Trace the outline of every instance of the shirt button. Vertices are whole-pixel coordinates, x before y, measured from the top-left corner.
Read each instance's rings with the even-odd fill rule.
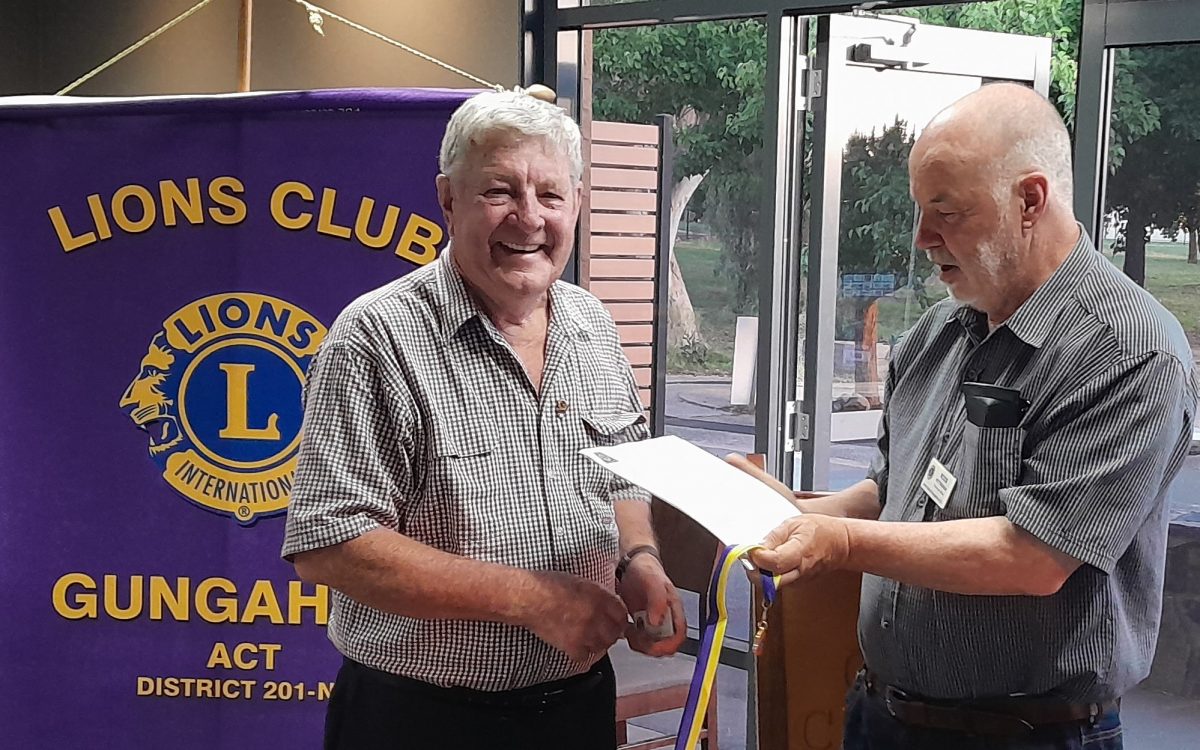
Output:
[[[556,537],[561,538],[565,537],[567,532],[565,528],[561,526],[555,528],[554,532]]]
[[[891,626],[891,622],[887,619],[883,619],[881,622],[881,628],[885,630],[889,629]]]
[[[922,509],[926,504],[926,497],[923,495],[917,499],[917,506]]]
[[[950,440],[950,435],[949,433],[945,433],[942,438],[942,442],[943,444],[947,444]]]
[[[554,406],[555,415],[561,417],[565,415],[569,407],[568,401],[559,399]]]

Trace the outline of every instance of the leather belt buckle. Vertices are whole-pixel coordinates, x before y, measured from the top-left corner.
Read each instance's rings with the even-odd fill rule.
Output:
[[[944,730],[965,732],[973,734],[1004,736],[1015,736],[1024,734],[1034,729],[1033,724],[1021,717],[1005,713],[999,713],[971,708],[934,704],[915,699],[905,692],[892,686],[886,686],[883,691],[883,702],[888,715],[906,724]]]
[[[884,687],[884,705],[889,715],[903,721],[904,717],[897,715],[895,702],[906,702],[909,700],[908,696],[904,691],[889,685]]]

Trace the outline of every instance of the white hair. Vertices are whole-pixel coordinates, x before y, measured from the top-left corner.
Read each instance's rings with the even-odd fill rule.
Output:
[[[473,147],[485,142],[489,136],[506,134],[511,137],[540,139],[558,149],[568,160],[572,183],[578,185],[582,178],[581,135],[577,124],[558,106],[535,98],[522,92],[507,91],[479,93],[466,101],[453,113],[447,126],[440,149],[439,164],[442,174],[452,175]]]
[[[998,203],[1007,201],[1015,178],[1020,174],[1036,171],[1046,175],[1052,201],[1069,211],[1073,211],[1073,179],[1072,148],[1069,134],[1058,113],[1049,102],[1043,99],[1042,103],[1034,106],[1042,111],[1030,114],[1037,127],[1027,128],[1010,149],[997,160],[994,172],[996,181],[993,187],[994,195]]]

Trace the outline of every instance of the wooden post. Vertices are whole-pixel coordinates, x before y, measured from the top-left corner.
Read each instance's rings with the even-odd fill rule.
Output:
[[[861,578],[859,574],[840,571],[789,585],[780,590],[768,616],[769,626],[763,652],[757,662],[759,750],[835,750],[841,746],[845,694],[862,662],[857,640],[857,616]],[[746,457],[760,469],[765,462],[762,454],[752,454]],[[756,613],[761,607],[761,594],[755,589],[753,606]],[[798,499],[827,493],[794,492]],[[780,489],[779,482],[769,481],[770,486]]]
[[[578,223],[579,243],[576,249],[578,274],[577,282],[580,287],[588,290],[591,280],[591,196],[593,97],[593,32],[589,30],[582,31],[579,61],[578,120],[581,133],[581,149],[583,157],[582,192],[582,202]]]
[[[250,92],[251,68],[252,24],[253,0],[241,0],[241,10],[239,20],[238,47],[238,92]]]

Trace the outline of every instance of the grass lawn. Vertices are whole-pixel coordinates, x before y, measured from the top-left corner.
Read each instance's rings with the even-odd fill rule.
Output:
[[[707,351],[689,350],[668,352],[668,372],[674,373],[730,375],[731,371],[734,335],[737,317],[733,311],[733,284],[731,279],[717,272],[720,248],[708,240],[678,240],[675,251],[698,321],[699,328],[707,346]]]
[[[1200,265],[1187,264],[1187,244],[1156,242],[1147,244],[1146,288],[1169,310],[1178,318],[1193,345],[1200,346]],[[910,305],[907,327],[905,323],[905,305],[902,296],[879,300],[879,334],[881,340],[886,341],[910,327],[919,315],[916,304]],[[1119,268],[1123,268],[1124,254],[1106,255]]]
[[[1187,245],[1183,243],[1169,243],[1157,242],[1148,244],[1146,250],[1146,288],[1169,310],[1178,318],[1193,345],[1200,345],[1200,265],[1186,263]],[[1119,267],[1123,267],[1124,255],[1108,256]]]
[[[733,281],[727,276],[717,272],[720,250],[711,240],[680,240],[676,246],[677,257],[707,346],[707,351],[693,350],[668,352],[668,371],[672,373],[707,374],[730,374],[736,317],[733,311]],[[1158,242],[1147,245],[1147,289],[1180,320],[1193,346],[1200,347],[1200,265],[1186,264],[1187,244]],[[879,336],[882,341],[888,341],[910,327],[922,312],[915,302],[909,305],[906,318],[905,300],[899,296],[879,300]],[[1119,268],[1123,262],[1123,255],[1108,256]]]

